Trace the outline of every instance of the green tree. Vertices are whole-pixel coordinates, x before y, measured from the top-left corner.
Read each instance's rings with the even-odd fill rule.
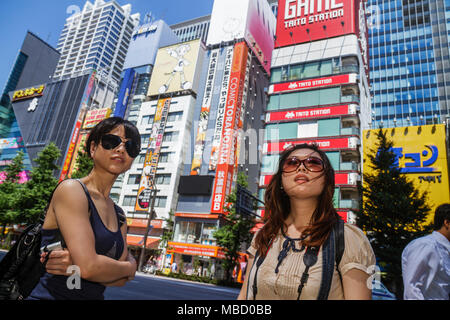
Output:
[[[30,180],[22,186],[19,195],[14,204],[18,214],[15,222],[28,224],[36,222],[36,221],[45,208],[50,198],[51,194],[58,182],[54,175],[55,171],[60,169],[56,164],[56,162],[61,155],[61,152],[54,143],[50,143],[39,153],[37,158],[33,161],[37,164],[32,170],[30,176]]]
[[[363,174],[362,197],[362,207],[357,218],[357,225],[366,232],[378,261],[379,265],[384,268],[383,279],[398,298],[402,298],[403,286],[401,264],[401,254],[406,245],[411,241],[430,232],[430,226],[425,225],[430,209],[427,203],[427,192],[421,193],[407,177],[399,169],[397,156],[393,147],[393,142],[388,139],[385,132],[380,128],[377,132],[378,141],[375,149],[370,150],[368,155],[371,171]]]
[[[23,151],[19,151],[15,157],[10,165],[8,165],[5,171],[5,179],[0,185],[0,224],[3,226],[1,236],[3,239],[7,224],[11,223],[14,221],[16,213],[17,213],[14,209],[14,205],[15,200],[18,196],[20,188],[19,181],[20,178],[19,175],[24,169],[23,163],[24,155]]]
[[[76,161],[74,168],[75,168],[71,176],[72,179],[79,179],[85,177],[90,173],[93,168],[93,161],[86,152],[82,149],[80,149],[77,154]]]
[[[172,240],[173,238],[174,219],[174,215],[173,210],[170,210],[169,213],[169,217],[165,219],[164,219],[166,223],[166,227],[161,237],[160,246],[161,247],[163,248],[167,246],[168,242]]]
[[[250,243],[252,236],[250,232],[251,229],[254,225],[254,218],[251,216],[238,214],[236,211],[236,189],[227,197],[226,201],[228,205],[224,207],[227,223],[217,230],[214,234],[214,236],[219,246],[225,249],[225,258],[222,262],[222,265],[225,271],[225,276],[227,281],[231,281],[232,271],[238,263],[239,253],[242,249],[242,245]],[[246,189],[248,187],[247,176],[243,173],[238,173],[237,183]]]

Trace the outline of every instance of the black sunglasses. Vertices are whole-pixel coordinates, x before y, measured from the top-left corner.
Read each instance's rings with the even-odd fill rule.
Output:
[[[109,150],[115,149],[117,147],[123,142],[121,137],[115,135],[109,134],[107,134],[101,137],[101,144],[104,149]],[[131,158],[135,158],[139,155],[140,151],[140,147],[136,142],[132,140],[129,140],[125,142],[125,148],[128,154]]]
[[[285,160],[283,166],[282,170],[284,173],[288,173],[292,172],[297,171],[301,164],[303,164],[306,169],[312,172],[320,172],[324,170],[324,163],[320,158],[311,156],[307,158],[302,160],[296,157],[290,157]]]

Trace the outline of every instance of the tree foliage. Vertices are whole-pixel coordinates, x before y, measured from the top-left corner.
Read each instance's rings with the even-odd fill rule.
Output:
[[[86,152],[82,149],[80,149],[77,154],[76,161],[74,168],[75,168],[71,176],[72,179],[79,179],[85,177],[90,173],[93,168],[93,161]]]
[[[380,266],[384,269],[383,277],[387,284],[395,293],[397,297],[401,299],[403,285],[402,281],[401,258],[402,251],[409,242],[430,232],[430,226],[425,225],[430,209],[427,203],[427,192],[421,193],[407,177],[400,172],[397,157],[392,150],[393,142],[388,139],[381,128],[377,132],[378,142],[375,149],[370,150],[368,155],[371,171],[363,174],[362,200],[362,207],[357,219],[357,223],[367,234]]]
[[[219,246],[225,249],[225,258],[222,262],[222,265],[225,271],[226,280],[231,281],[232,270],[238,263],[239,253],[242,249],[242,245],[250,243],[252,237],[250,230],[254,225],[254,219],[252,216],[244,215],[240,215],[236,210],[236,189],[225,199],[228,204],[224,207],[227,223],[217,230],[214,235],[218,245]],[[237,183],[246,189],[248,187],[247,176],[242,173],[238,173]]]
[[[36,221],[45,208],[50,198],[52,192],[59,181],[54,176],[55,171],[60,168],[55,163],[61,155],[61,152],[54,143],[50,143],[39,153],[37,158],[33,161],[37,164],[32,170],[30,176],[30,180],[21,186],[18,194],[14,202],[14,207],[17,213],[15,220],[16,223],[23,223],[27,224],[36,222]]]

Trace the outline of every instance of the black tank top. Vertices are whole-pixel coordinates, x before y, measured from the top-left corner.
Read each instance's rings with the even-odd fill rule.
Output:
[[[81,279],[81,289],[69,289],[67,285],[68,276],[63,276],[53,275],[45,273],[36,287],[27,299],[34,300],[104,300],[105,285]],[[80,180],[76,180],[82,185],[88,200],[90,216],[90,221],[95,237],[95,245],[96,253],[100,255],[104,255],[116,260],[120,258],[124,249],[124,243],[121,231],[121,227],[126,220],[125,214],[121,208],[115,204],[114,205],[119,227],[117,231],[113,232],[106,228],[102,221],[86,186]],[[41,247],[56,242],[63,240],[59,229],[42,229],[42,236]]]

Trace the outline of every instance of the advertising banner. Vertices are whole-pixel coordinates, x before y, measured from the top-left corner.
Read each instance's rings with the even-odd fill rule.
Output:
[[[356,181],[356,177],[354,173],[336,173],[335,176],[335,184],[338,185],[355,185]],[[267,186],[270,182],[273,176],[274,175],[262,175],[260,181],[260,187],[265,186]]]
[[[71,164],[68,172],[68,176],[71,177],[73,173],[77,168],[76,163],[79,151],[84,149],[89,133],[87,132],[82,132],[81,134],[80,132],[73,154],[73,159],[71,162]]]
[[[230,193],[232,182],[235,157],[235,150],[237,135],[237,129],[239,124],[243,93],[248,53],[248,48],[245,42],[240,42],[235,45],[233,60],[231,71],[227,100],[225,108],[223,127],[218,159],[212,199],[211,213],[223,213],[223,208],[226,196]]]
[[[277,48],[287,46],[350,34],[357,34],[359,22],[359,2],[362,0],[279,0],[275,47]]]
[[[407,176],[421,192],[428,191],[428,204],[431,208],[430,216],[427,222],[431,222],[435,210],[439,205],[450,202],[450,197],[446,141],[445,124],[438,124],[436,125],[428,125],[417,127],[402,127],[383,129],[386,133],[387,137],[393,142],[393,151],[396,156],[396,160],[395,165],[399,168],[401,173]],[[364,130],[363,135],[363,152],[364,158],[363,167],[364,173],[368,173],[372,172],[371,163],[367,156],[372,153],[371,150],[375,149],[378,142],[376,135],[376,130]]]
[[[23,138],[24,137],[16,137],[12,138],[4,138],[0,139],[0,150],[5,149],[13,149],[22,148],[24,147]]]
[[[274,39],[276,24],[276,19],[267,1],[265,0],[215,0],[214,3],[211,18],[211,22],[208,34],[207,45],[214,45],[238,39],[244,39],[268,74],[270,74],[270,69],[272,57],[272,52],[274,48]]]
[[[91,129],[93,128],[99,123],[103,120],[107,118],[111,115],[112,111],[110,108],[106,108],[102,109],[97,109],[88,111],[85,118],[82,128],[83,129]]]
[[[226,55],[224,67],[224,73],[221,88],[220,87],[219,103],[216,118],[215,127],[212,144],[209,167],[209,171],[215,171],[217,165],[218,155],[221,139],[223,124],[225,107],[227,100],[229,84],[231,71],[231,67],[233,59],[234,48],[235,47],[231,46],[226,49]]]
[[[325,150],[334,149],[356,149],[359,143],[359,139],[355,137],[348,138],[323,139],[305,140],[298,140],[286,142],[273,142],[265,143],[263,147],[263,153],[280,153],[289,147],[293,145],[305,143],[309,144],[316,143],[320,148]]]
[[[171,98],[166,99],[162,99],[158,101],[148,147],[146,155],[142,174],[135,207],[135,211],[148,211],[150,204],[151,191],[154,189],[154,181],[159,160],[160,152],[170,106],[171,102]]]
[[[218,258],[223,259],[224,255],[223,249],[217,246],[202,245],[196,244],[181,243],[169,242],[168,245],[171,249],[170,251],[175,253],[191,255],[204,256],[214,257]]]
[[[314,79],[297,81],[274,84],[269,87],[269,94],[274,94],[290,92],[313,89],[324,87],[341,85],[346,84],[351,84],[356,83],[357,74],[346,74],[342,75],[332,76]]]
[[[356,114],[356,106],[343,105],[339,106],[335,106],[315,108],[299,109],[291,111],[268,112],[266,115],[266,123],[274,122],[287,121],[296,121],[300,120],[317,118],[326,117],[331,117],[352,114]]]
[[[130,97],[133,94],[132,90],[135,77],[136,74],[135,69],[131,68],[126,70],[124,76],[120,90],[118,96],[116,107],[114,113],[114,117],[124,118],[125,116]]]
[[[206,133],[208,124],[210,110],[214,83],[216,75],[218,58],[219,54],[219,49],[211,51],[211,55],[210,60],[207,78],[206,88],[205,88],[203,100],[198,127],[194,150],[194,154],[192,162],[191,171],[191,175],[198,175],[200,172],[205,144]]]
[[[148,92],[148,96],[154,96],[162,94],[170,93],[192,89],[194,80],[195,73],[199,56],[199,51],[201,47],[201,39],[191,41],[166,47],[159,49],[156,58],[155,65],[153,70]]]

